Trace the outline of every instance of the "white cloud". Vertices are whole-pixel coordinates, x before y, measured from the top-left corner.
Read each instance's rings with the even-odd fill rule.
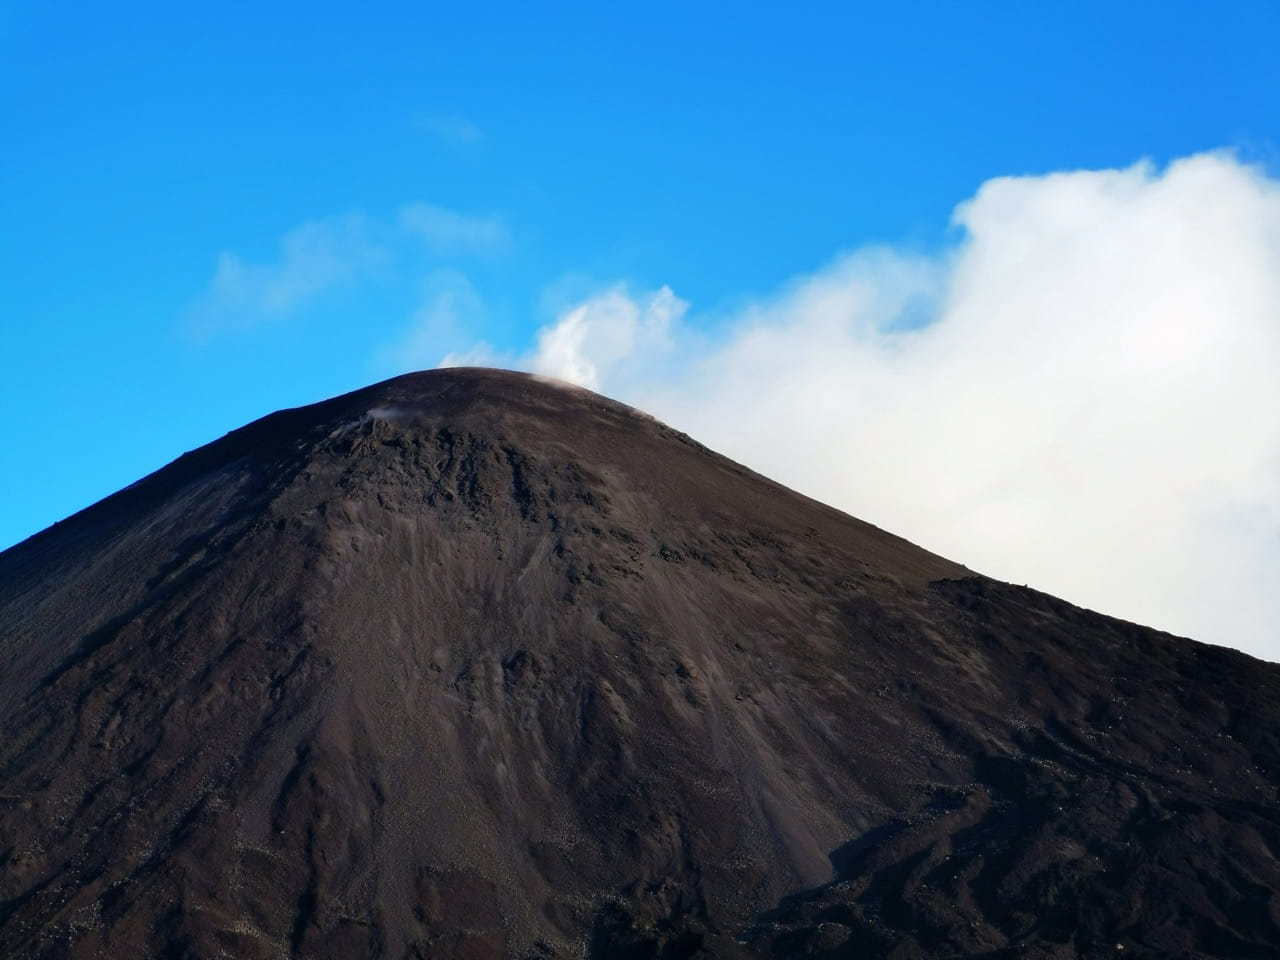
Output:
[[[885,249],[855,251],[769,300],[747,307],[712,341],[679,320],[684,306],[668,289],[638,299],[617,288],[581,303],[539,333],[537,347],[520,365],[577,381],[643,407],[770,476],[991,575],[1035,586],[1105,612],[1280,660],[1280,411],[1280,184],[1226,154],[1204,154],[1169,165],[994,179],[954,213],[964,238],[953,250],[927,257]]]
[[[453,116],[435,115],[416,119],[413,124],[421,129],[430,133],[449,145],[462,146],[477,143],[484,138],[483,131],[472,122],[464,118]]]
[[[277,260],[269,263],[249,263],[235,253],[224,251],[219,256],[209,289],[191,311],[192,329],[199,335],[207,335],[221,329],[250,327],[268,319],[287,316],[331,290],[372,274],[385,262],[387,253],[369,239],[366,223],[361,217],[352,215],[305,223],[282,235]]]
[[[466,301],[464,323],[475,324],[481,316],[478,297],[466,278],[454,272],[435,269],[446,255],[498,256],[510,251],[510,233],[499,216],[472,217],[423,201],[403,207],[395,223],[350,214],[306,222],[286,232],[280,239],[275,259],[256,263],[235,252],[221,251],[209,287],[188,312],[187,329],[199,338],[228,330],[245,329],[293,315],[322,301],[325,296],[370,280],[385,282],[398,272],[420,270],[425,273],[423,307],[414,318],[403,345],[407,356],[428,364],[440,356],[435,351],[428,360],[421,354],[445,327],[462,330],[458,323],[443,326],[439,318],[449,310],[457,313]]]
[[[495,216],[481,217],[468,216],[430,203],[416,203],[405,208],[401,214],[401,224],[404,229],[423,238],[432,252],[439,254],[474,254],[488,256],[505,253],[510,247],[509,232],[501,219]]]
[[[383,347],[374,357],[374,367],[383,372],[398,372],[408,369],[420,369],[434,366],[483,365],[490,363],[491,352],[487,345],[474,345],[466,347],[467,354],[439,361],[441,354],[469,343],[472,331],[482,326],[486,317],[485,305],[470,280],[462,273],[452,270],[440,270],[427,275],[421,286],[421,303],[402,337],[396,342]]]

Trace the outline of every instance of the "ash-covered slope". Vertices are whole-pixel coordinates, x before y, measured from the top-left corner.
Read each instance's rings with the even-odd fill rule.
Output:
[[[349,957],[1046,956],[1275,956],[1280,937],[1279,667],[1089,613],[1036,592],[990,581],[746,471],[646,416],[590,393],[495,370],[447,370],[402,377],[328,402],[264,418],[0,555],[0,956]]]

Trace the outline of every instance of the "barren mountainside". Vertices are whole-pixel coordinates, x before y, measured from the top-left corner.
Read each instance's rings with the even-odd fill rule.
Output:
[[[586,391],[503,371],[464,369],[412,374],[316,405],[270,415],[207,446],[0,555],[0,957],[666,957],[1274,957],[1280,954],[1280,666],[1091,613],[1035,591],[992,581],[754,474],[639,412]]]

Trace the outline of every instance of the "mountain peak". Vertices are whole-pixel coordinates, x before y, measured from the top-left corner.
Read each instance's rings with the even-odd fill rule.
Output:
[[[753,473],[641,413],[582,389],[501,371],[465,369],[411,374],[311,406],[271,414],[195,452],[0,556],[0,800],[22,811],[0,822],[0,951],[8,955],[198,955],[351,957],[966,955],[1031,948],[1090,956],[1126,949],[1257,956],[1280,937],[1270,899],[1280,885],[1277,789],[1280,668],[1093,614],[1028,589],[996,583]]]

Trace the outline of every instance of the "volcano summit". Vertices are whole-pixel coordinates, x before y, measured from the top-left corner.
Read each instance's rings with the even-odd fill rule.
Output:
[[[0,955],[8,957],[925,957],[1276,956],[1280,948],[1280,666],[1097,615],[1028,589],[995,582],[760,477],[637,411],[585,391],[518,374],[476,369],[418,373],[249,424],[0,555]]]

